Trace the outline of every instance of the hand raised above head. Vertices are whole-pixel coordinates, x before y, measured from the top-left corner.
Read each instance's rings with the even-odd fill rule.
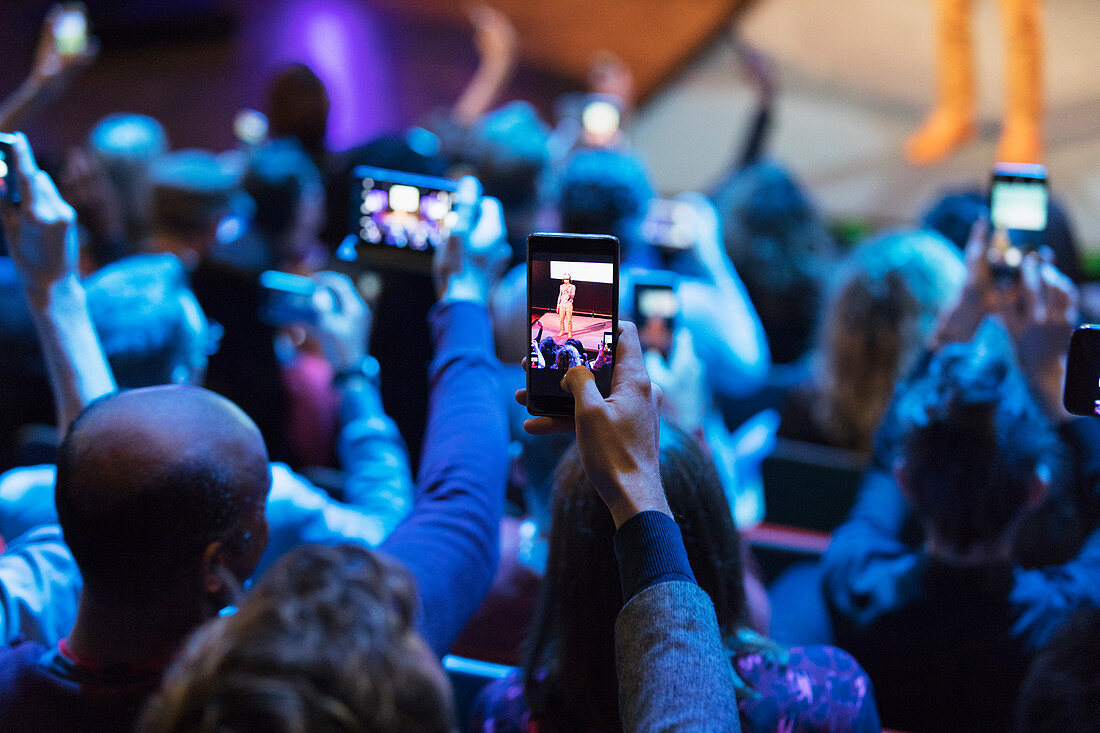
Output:
[[[62,198],[50,177],[38,168],[26,137],[21,132],[11,135],[11,160],[9,164],[14,173],[21,201],[18,205],[3,203],[3,221],[8,241],[10,255],[23,281],[29,297],[34,298],[45,294],[51,285],[77,275],[78,251],[75,211]]]
[[[502,273],[511,252],[506,240],[502,208],[495,198],[481,196],[480,183],[473,176],[465,176],[459,183],[459,189],[455,198],[456,223],[446,244],[436,250],[433,261],[433,273],[438,297],[442,300],[465,300],[487,305],[492,288]]]

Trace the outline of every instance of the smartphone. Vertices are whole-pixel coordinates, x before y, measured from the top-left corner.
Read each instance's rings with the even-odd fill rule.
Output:
[[[88,26],[85,6],[81,3],[66,3],[59,10],[53,20],[52,31],[56,52],[61,55],[68,56],[76,56],[86,51],[88,43]]]
[[[0,198],[14,204],[20,201],[20,197],[14,165],[14,159],[12,153],[15,137],[7,133],[0,133]]]
[[[1048,213],[1048,193],[1046,168],[1042,165],[1009,163],[997,163],[993,169],[990,185],[989,201],[991,232],[990,260],[996,277],[1016,277],[1025,254],[1039,248],[1044,242]]]
[[[647,242],[657,247],[673,250],[688,250],[695,244],[695,211],[692,205],[685,202],[669,199],[652,199],[648,207],[646,216],[641,225],[641,236]]]
[[[671,352],[674,330],[679,312],[679,303],[675,294],[676,277],[675,273],[664,271],[649,271],[633,275],[633,317],[638,328],[640,340],[643,350],[658,349],[667,359]]]
[[[458,183],[449,179],[359,165],[352,171],[350,231],[354,237],[354,256],[346,251],[340,253],[340,258],[361,260],[376,267],[425,272],[430,269],[433,250],[445,243],[457,219],[454,206]],[[343,244],[340,249],[347,250],[348,244]]]
[[[529,236],[527,256],[528,338],[534,342],[541,329],[543,335],[537,345],[542,358],[532,359],[527,370],[527,410],[534,415],[572,416],[574,411],[573,397],[560,387],[560,381],[570,366],[582,365],[591,369],[598,388],[605,397],[610,394],[614,352],[617,344],[619,288],[619,240],[613,236],[552,233],[537,233]],[[598,358],[601,343],[611,347],[602,359]]]
[[[1075,415],[1090,416],[1100,416],[1100,325],[1086,324],[1076,329],[1072,335],[1070,342],[1064,388],[1063,403],[1067,411]]]
[[[318,287],[317,283],[310,278],[279,271],[269,270],[260,274],[260,320],[270,326],[279,327],[294,323],[309,324],[316,322],[323,299],[333,297],[326,289]]]

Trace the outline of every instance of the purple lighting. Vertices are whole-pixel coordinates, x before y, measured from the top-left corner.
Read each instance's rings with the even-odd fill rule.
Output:
[[[265,59],[272,69],[297,61],[308,65],[325,84],[331,101],[327,138],[330,149],[343,150],[399,126],[398,115],[392,100],[397,99],[388,47],[380,22],[371,9],[362,3],[349,0],[288,0],[270,11],[263,41]]]

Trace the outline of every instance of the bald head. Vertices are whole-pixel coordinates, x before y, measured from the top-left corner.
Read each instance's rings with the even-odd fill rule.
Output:
[[[266,450],[258,428],[239,408],[212,392],[198,388],[172,385],[116,393],[91,404],[74,422],[59,451],[56,503],[63,532],[89,588],[97,587],[117,597],[145,598],[171,593],[182,572],[201,559],[204,549],[215,540],[242,547],[250,541],[247,518],[262,509],[269,482]]]

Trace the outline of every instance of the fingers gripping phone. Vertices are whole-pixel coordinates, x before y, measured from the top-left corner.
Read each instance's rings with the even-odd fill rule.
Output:
[[[1037,249],[1044,243],[1048,212],[1048,194],[1046,170],[1042,165],[1007,163],[997,163],[992,172],[989,200],[991,231],[990,261],[995,275],[1001,278],[1016,278],[1026,253]]]
[[[528,329],[527,337],[540,352],[541,359],[530,359],[527,375],[527,410],[534,415],[573,416],[574,398],[559,385],[570,366],[584,366],[590,369],[601,394],[609,396],[618,328],[619,276],[619,241],[613,236],[537,233],[529,236],[527,257]]]

